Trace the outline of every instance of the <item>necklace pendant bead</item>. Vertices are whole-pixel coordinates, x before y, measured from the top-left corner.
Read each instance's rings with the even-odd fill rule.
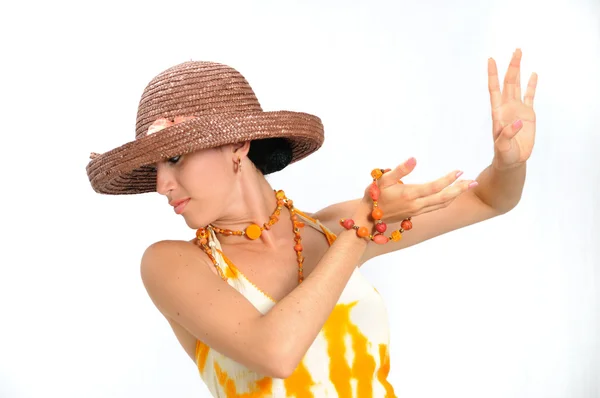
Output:
[[[261,236],[262,232],[261,227],[255,224],[251,224],[251,225],[247,227],[245,231],[245,235],[250,239],[254,240],[259,238]]]

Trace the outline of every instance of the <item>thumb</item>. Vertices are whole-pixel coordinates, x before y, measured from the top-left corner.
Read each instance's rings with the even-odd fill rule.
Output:
[[[406,161],[399,165],[391,171],[384,173],[380,180],[380,184],[382,188],[393,185],[398,183],[398,181],[406,176],[412,172],[416,166],[416,160],[413,156]]]
[[[511,149],[511,140],[521,129],[523,125],[523,121],[519,119],[513,123],[508,125],[504,127],[497,138],[495,142],[496,148],[501,152],[505,152]]]

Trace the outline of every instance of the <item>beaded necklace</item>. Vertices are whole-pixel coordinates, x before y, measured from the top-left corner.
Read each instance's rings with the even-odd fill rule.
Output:
[[[210,224],[204,228],[199,228],[196,232],[197,239],[196,243],[202,248],[212,261],[219,275],[223,280],[227,279],[220,268],[216,259],[213,255],[214,242],[208,240],[210,230],[226,236],[245,236],[249,239],[254,240],[259,238],[264,230],[269,230],[279,219],[283,206],[288,208],[293,227],[294,239],[294,250],[297,256],[298,272],[298,283],[300,284],[304,280],[303,273],[303,268],[304,258],[302,254],[302,241],[300,233],[300,229],[306,225],[303,222],[299,221],[292,201],[286,197],[284,191],[274,191],[277,199],[277,206],[267,222],[260,226],[256,224],[252,224],[244,230],[239,231],[219,228]]]

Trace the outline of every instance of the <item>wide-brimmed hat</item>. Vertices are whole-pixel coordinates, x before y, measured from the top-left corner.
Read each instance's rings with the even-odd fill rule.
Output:
[[[156,191],[156,171],[154,164],[165,159],[199,150],[223,145],[268,138],[281,137],[289,140],[292,150],[292,164],[320,148],[324,139],[323,125],[318,117],[306,113],[286,111],[263,111],[250,85],[238,71],[229,66],[213,62],[189,61],[169,68],[152,79],[143,92],[139,104],[136,123],[135,140],[102,154],[92,153],[91,160],[85,168],[94,191],[105,194],[136,194]]]

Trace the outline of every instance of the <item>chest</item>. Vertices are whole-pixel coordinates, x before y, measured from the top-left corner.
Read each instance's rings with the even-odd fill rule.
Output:
[[[277,301],[288,295],[292,290],[298,286],[299,270],[298,256],[294,249],[295,241],[291,238],[289,242],[280,242],[275,250],[261,251],[255,251],[249,250],[239,251],[234,247],[223,246],[223,251],[225,255],[238,270],[252,283],[262,291]],[[326,239],[323,234],[317,231],[307,228],[302,235],[302,274],[306,279],[315,268],[329,247]]]

